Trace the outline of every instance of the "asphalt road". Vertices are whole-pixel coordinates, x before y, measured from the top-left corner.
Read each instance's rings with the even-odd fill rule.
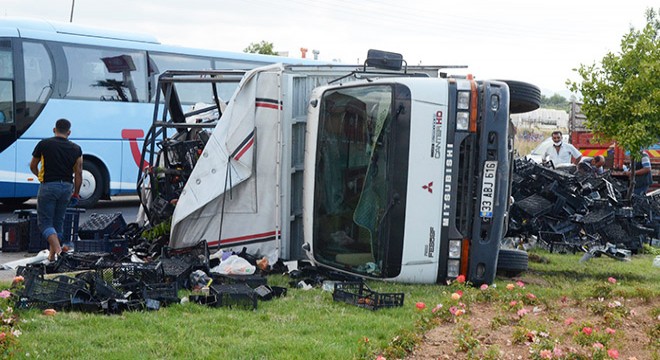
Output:
[[[88,209],[80,215],[79,223],[82,224],[89,219],[90,216],[95,213],[102,214],[108,214],[121,213],[124,219],[128,223],[135,222],[139,206],[139,201],[137,196],[120,196],[108,201],[101,201],[94,209]],[[11,207],[0,204],[0,222],[14,216],[14,210],[36,209],[36,200],[33,199],[19,206],[15,206]],[[0,265],[13,261],[32,257],[37,254],[24,252],[4,252],[0,247]],[[15,270],[0,270],[0,282],[10,282],[13,278],[15,274]]]

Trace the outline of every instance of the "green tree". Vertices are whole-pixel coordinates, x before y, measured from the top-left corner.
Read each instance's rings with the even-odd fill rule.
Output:
[[[616,141],[618,145],[629,151],[632,157],[637,160],[640,158],[640,151],[657,142],[660,136],[660,12],[651,8],[646,10],[647,23],[641,30],[631,27],[629,33],[624,35],[620,43],[621,49],[618,53],[609,53],[604,56],[599,66],[595,64],[587,65],[582,64],[575,70],[582,78],[581,82],[566,81],[571,91],[581,93],[583,97],[582,110],[587,119],[587,124],[601,141]]]
[[[566,98],[558,94],[553,94],[550,98],[543,95],[541,97],[541,108],[547,108],[559,110],[563,110],[568,111],[569,109],[569,103]]]
[[[272,42],[268,42],[263,40],[259,43],[251,43],[248,47],[243,50],[243,52],[249,53],[253,53],[269,55],[277,55],[277,53],[273,50],[274,46]]]

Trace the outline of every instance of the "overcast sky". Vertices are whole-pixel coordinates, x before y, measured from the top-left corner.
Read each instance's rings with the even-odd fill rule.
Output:
[[[572,70],[582,64],[598,63],[608,51],[617,52],[622,36],[628,32],[631,25],[639,28],[645,25],[645,9],[659,4],[646,0],[606,1],[578,0],[464,0],[458,1],[436,0],[194,0],[76,0],[72,20],[75,24],[155,35],[162,43],[220,50],[241,51],[251,43],[264,40],[274,43],[276,51],[288,51],[290,57],[300,57],[300,48],[317,49],[321,60],[339,59],[345,63],[363,62],[369,48],[401,52],[409,64],[442,65],[469,65],[468,69],[453,73],[473,73],[477,79],[510,79],[531,82],[542,88],[545,95],[557,92],[567,97],[565,82],[567,78],[578,79]],[[32,17],[65,22],[70,20],[72,0],[1,0],[0,16]]]

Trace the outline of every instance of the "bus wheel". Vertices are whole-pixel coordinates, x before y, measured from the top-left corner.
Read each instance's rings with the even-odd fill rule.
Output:
[[[18,198],[6,198],[0,199],[0,202],[5,205],[10,206],[16,206],[21,205],[30,199],[29,197],[22,197]]]
[[[80,197],[79,206],[85,208],[90,208],[94,207],[103,194],[104,186],[104,180],[101,171],[95,163],[88,161],[84,161],[83,164],[82,185],[80,191]]]
[[[510,113],[515,114],[529,112],[538,109],[541,103],[541,90],[535,85],[523,82],[510,80],[501,80],[509,85],[510,101]]]
[[[519,275],[528,269],[528,255],[525,251],[513,249],[500,249],[499,251],[497,267],[497,273],[509,277],[517,276]]]

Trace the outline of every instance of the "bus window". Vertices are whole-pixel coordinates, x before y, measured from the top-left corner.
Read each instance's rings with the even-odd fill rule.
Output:
[[[145,53],[141,52],[116,49],[63,46],[69,69],[69,80],[67,97],[92,100],[132,102],[147,102],[146,65]]]
[[[14,122],[13,111],[13,96],[12,81],[4,80],[0,80],[0,124],[6,124]]]
[[[0,43],[0,78],[9,79],[13,79],[13,66],[12,57],[11,42],[8,40],[2,40]]]
[[[52,91],[53,76],[51,59],[43,44],[37,43],[23,42],[23,55],[26,102],[27,110],[26,114],[33,116],[37,115],[48,99]]]
[[[153,75],[156,82],[159,74],[167,70],[208,70],[212,69],[211,59],[189,56],[184,56],[171,54],[155,53],[149,53],[150,59],[154,62],[156,70],[161,72]],[[210,96],[211,92],[207,89],[197,84],[177,84],[177,93],[182,103],[190,105],[199,102],[212,103],[213,99]]]

